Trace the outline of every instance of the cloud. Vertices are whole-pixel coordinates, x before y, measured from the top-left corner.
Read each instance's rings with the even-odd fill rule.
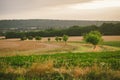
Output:
[[[0,10],[0,14],[4,14],[4,13],[8,14],[9,13],[14,13],[19,12],[28,11],[32,10],[31,11],[39,10],[50,7],[56,7],[62,5],[66,5],[76,3],[80,3],[92,1],[93,0],[0,0],[0,6],[1,4]]]
[[[93,1],[89,3],[90,2],[86,3],[84,3],[80,4],[82,3],[78,3],[71,5],[68,6],[73,9],[79,9],[77,10],[84,9],[97,9],[109,7],[120,7],[120,0],[111,0],[107,1],[109,0],[105,0],[101,1],[103,0],[99,1],[95,0],[97,1]]]
[[[76,19],[82,20],[80,19],[89,20],[120,20],[119,15],[120,17],[120,1],[118,0],[58,0],[60,1],[54,0],[0,0],[0,5],[2,5],[2,7],[0,7],[0,19],[34,19],[32,18],[37,19],[74,19],[78,20]]]
[[[46,7],[55,6],[68,4],[79,3],[88,2],[93,0],[0,0],[0,5],[3,7],[9,8],[18,7],[25,7],[23,8],[28,7],[33,8],[31,7],[35,8],[33,7],[40,7],[38,8],[42,7]]]

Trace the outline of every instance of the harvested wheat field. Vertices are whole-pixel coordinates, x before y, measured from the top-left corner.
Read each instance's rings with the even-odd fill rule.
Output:
[[[104,41],[120,41],[120,36],[103,36]],[[68,41],[82,41],[83,39],[83,37],[79,36],[70,36]],[[51,41],[55,41],[55,38],[53,37],[51,37]],[[47,38],[43,38],[42,41],[47,41]]]
[[[103,36],[104,41],[120,41],[120,36]],[[82,41],[84,39],[80,36],[75,36],[77,37],[71,37],[70,36],[69,41]]]
[[[22,54],[21,55],[25,54],[23,55],[37,54],[50,53],[63,52],[67,51],[78,52],[90,52],[92,51],[92,47],[94,46],[87,44],[79,42],[82,41],[82,37],[69,37],[68,43],[66,45],[63,41],[59,42],[56,42],[54,39],[54,37],[51,37],[51,41],[49,42],[48,43],[47,38],[43,38],[41,41],[31,40],[22,41],[19,39],[14,39],[0,40],[0,56],[5,56],[9,55],[10,56]],[[98,51],[111,50],[115,50],[117,49],[118,51],[118,48],[110,46],[98,46],[96,50]],[[105,36],[103,37],[104,41],[120,41],[120,36]],[[76,43],[77,42],[79,43]]]
[[[31,40],[21,41],[17,39],[10,39],[8,40],[1,40],[0,43],[0,51],[3,51],[1,50],[6,51],[8,50],[9,51],[19,50],[17,51],[23,51],[32,50],[39,49],[43,50],[44,49],[48,50],[49,49],[53,49],[60,48],[65,46],[68,47],[68,45],[67,45],[63,42],[58,43],[56,42],[45,42],[32,40],[30,41]]]
[[[69,45],[67,45],[63,42],[58,43],[56,42],[45,42],[32,40],[30,41],[31,40],[22,41],[18,39],[10,39],[6,40],[0,40],[0,56],[5,56],[9,55],[10,56],[18,54],[24,55],[31,54],[36,53],[34,54],[49,53],[63,51],[68,51],[68,50],[73,48],[73,46]]]

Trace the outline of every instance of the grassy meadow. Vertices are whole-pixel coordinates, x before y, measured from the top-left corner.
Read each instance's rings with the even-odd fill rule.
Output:
[[[59,42],[54,41],[54,37],[50,42],[48,42],[45,37],[44,39],[40,41],[30,40],[25,41],[21,41],[18,39],[16,39],[0,40],[0,80],[120,80],[120,42],[118,39],[114,40],[108,40],[105,36],[104,42],[98,45],[96,49],[94,50],[93,51],[93,47],[91,44],[87,44],[77,37],[78,38],[70,38],[66,45],[63,41]]]

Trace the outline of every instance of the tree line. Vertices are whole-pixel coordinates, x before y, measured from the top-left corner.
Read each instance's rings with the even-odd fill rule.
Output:
[[[36,37],[37,36],[46,37],[61,36],[65,35],[72,36],[81,36],[85,34],[86,33],[91,32],[89,31],[94,31],[95,30],[100,32],[101,33],[103,34],[101,35],[120,35],[120,23],[112,24],[114,23],[103,23],[102,25],[98,27],[99,26],[94,25],[83,27],[75,25],[77,26],[68,27],[70,28],[60,29],[54,29],[52,28],[44,30],[34,31],[24,32],[26,31],[22,32],[14,32],[16,31],[12,32],[8,32],[4,33],[4,35],[6,38],[6,39],[10,38],[14,38],[29,37],[29,36]]]
[[[10,28],[25,29],[27,29],[33,27],[37,27],[38,29],[42,29],[42,30],[50,28],[65,28],[66,26],[66,28],[70,26],[75,25],[86,26],[95,24],[95,25],[99,26],[103,23],[116,23],[120,22],[120,21],[97,21],[83,20],[60,20],[46,19],[30,19],[24,20],[26,19],[22,20],[23,19],[19,20],[21,19],[17,20],[0,20],[0,27],[1,29]]]

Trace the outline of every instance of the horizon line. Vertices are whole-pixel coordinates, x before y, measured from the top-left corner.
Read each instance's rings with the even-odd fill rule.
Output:
[[[0,21],[4,21],[7,20],[5,21],[10,20],[54,20],[67,21],[120,21],[120,20],[97,20],[85,19],[80,19],[82,20],[78,19],[48,19],[50,18],[46,19],[41,19],[43,18],[39,19],[33,19],[35,18],[28,19],[24,19],[20,18],[22,19],[0,19]]]

